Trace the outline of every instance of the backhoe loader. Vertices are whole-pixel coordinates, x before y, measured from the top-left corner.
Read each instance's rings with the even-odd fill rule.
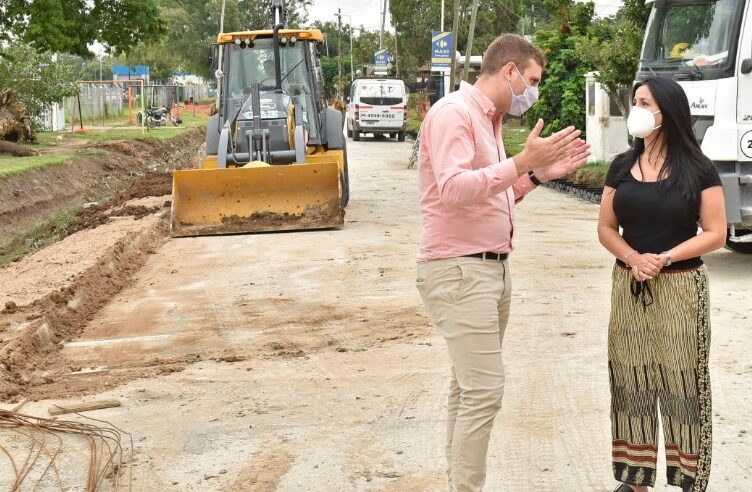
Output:
[[[323,34],[317,29],[287,29],[282,0],[273,0],[271,30],[219,33],[215,47],[219,96],[218,113],[209,119],[206,137],[206,152],[199,169],[174,171],[171,219],[171,235],[180,236],[336,228],[341,228],[344,221],[344,210],[349,198],[349,184],[345,143],[341,113],[326,104],[318,46],[323,42]]]

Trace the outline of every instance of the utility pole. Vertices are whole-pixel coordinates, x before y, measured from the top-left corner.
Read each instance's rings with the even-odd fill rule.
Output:
[[[468,39],[468,42],[466,50],[465,60],[463,74],[463,79],[468,82],[469,76],[469,67],[470,59],[473,43],[476,20],[479,0],[474,0],[473,2],[471,16]]]
[[[381,15],[382,13],[381,28],[379,38],[379,49],[383,49],[383,41],[385,25],[385,18],[387,6],[387,1],[389,0],[384,0]]]
[[[221,44],[219,47],[217,71],[216,69],[215,76],[217,82],[217,86],[215,106],[218,111],[220,107],[220,101],[221,83],[223,63],[223,56],[224,48]],[[222,4],[220,18],[220,33],[224,33],[224,20],[226,0],[222,0]]]
[[[445,0],[441,0],[441,8],[440,27],[441,25],[440,31],[444,33],[444,27],[445,23],[444,22],[445,18],[444,14],[445,6]]]
[[[398,40],[398,31],[395,22],[395,76],[399,78],[399,59]]]
[[[350,62],[351,82],[355,81],[354,80],[354,76],[353,55],[353,36],[352,19],[350,19]]]
[[[454,0],[452,36],[451,64],[450,81],[450,86],[447,91],[447,94],[453,92],[455,87],[456,57],[457,44],[458,40],[459,18],[460,0]]]
[[[337,12],[338,22],[338,74],[337,91],[338,99],[342,98],[342,40],[342,36],[341,7]]]

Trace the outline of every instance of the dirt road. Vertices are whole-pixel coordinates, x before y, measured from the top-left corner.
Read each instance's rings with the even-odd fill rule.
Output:
[[[99,312],[78,337],[66,343],[50,374],[78,368],[108,366],[110,372],[59,379],[30,390],[37,402],[27,404],[24,412],[42,416],[51,404],[66,400],[120,399],[122,407],[91,412],[91,416],[111,422],[134,436],[133,490],[333,491],[346,490],[414,491],[442,490],[444,483],[444,413],[448,360],[444,343],[424,317],[414,285],[414,265],[420,221],[417,210],[416,171],[404,169],[411,143],[368,139],[349,143],[352,191],[344,230],[174,239],[159,247],[135,276],[132,283]],[[535,191],[519,208],[512,264],[514,289],[513,311],[505,341],[507,384],[504,406],[492,435],[487,491],[611,490],[606,335],[611,258],[599,247],[595,235],[597,206],[545,189]],[[712,277],[713,335],[711,362],[714,399],[714,458],[710,492],[743,491],[752,480],[752,312],[752,259],[722,251],[707,256]],[[4,487],[2,467],[8,465],[0,459],[0,490]]]

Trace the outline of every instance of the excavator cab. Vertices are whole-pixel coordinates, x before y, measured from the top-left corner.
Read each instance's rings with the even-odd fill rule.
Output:
[[[281,0],[275,0],[272,8],[273,30],[224,33],[218,36],[222,62],[217,72],[220,92],[218,113],[210,118],[206,138],[206,155],[199,169],[174,171],[171,231],[174,236],[313,229],[342,227],[345,207],[349,198],[347,160],[341,113],[326,104],[318,47],[323,41],[323,33],[314,29],[286,29]]]

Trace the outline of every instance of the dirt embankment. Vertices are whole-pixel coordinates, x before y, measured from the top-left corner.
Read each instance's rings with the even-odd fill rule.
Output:
[[[97,144],[100,155],[86,156],[70,164],[18,176],[0,183],[0,237],[5,238],[24,229],[12,219],[17,216],[31,222],[73,204],[81,205],[90,196],[105,193],[115,180],[128,180],[121,190],[100,203],[87,203],[63,232],[61,241],[28,255],[0,270],[0,401],[19,399],[29,387],[52,382],[47,369],[65,342],[76,336],[111,298],[130,283],[132,276],[167,237],[171,187],[171,169],[196,166],[198,159],[198,150],[203,140],[203,133],[197,130],[170,141],[120,141]],[[35,183],[39,186],[16,193],[19,183]]]
[[[112,196],[135,178],[156,173],[166,173],[177,167],[188,167],[197,160],[199,146],[203,140],[203,130],[195,129],[187,132],[182,136],[163,141],[153,140],[136,140],[88,143],[76,147],[76,154],[71,162],[42,169],[14,175],[0,181],[0,252],[17,236],[26,232],[38,224],[47,220],[60,211],[74,209],[95,200]],[[169,194],[169,178],[163,178],[163,183],[167,183],[167,194]]]

